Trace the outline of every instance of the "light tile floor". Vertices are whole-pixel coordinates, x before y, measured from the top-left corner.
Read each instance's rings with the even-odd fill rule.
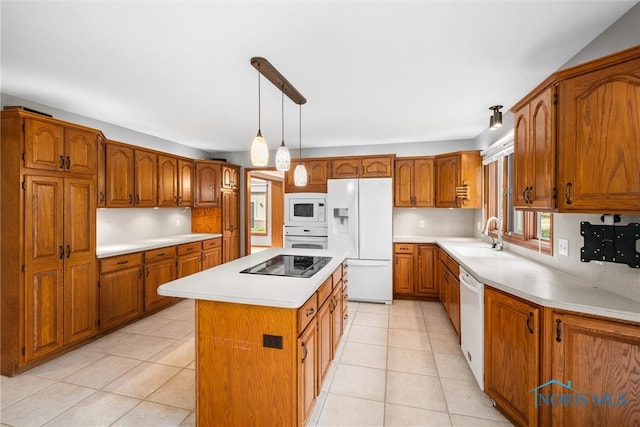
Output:
[[[396,300],[392,306],[349,302],[350,321],[309,423],[313,426],[505,426],[511,425],[491,404],[487,396],[480,391],[462,355],[452,328],[440,303]],[[0,377],[0,419],[2,426],[195,426],[194,303],[187,300],[119,330],[79,349],[13,378]]]

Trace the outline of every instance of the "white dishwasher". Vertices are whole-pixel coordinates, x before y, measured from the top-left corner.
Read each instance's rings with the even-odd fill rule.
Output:
[[[461,349],[482,391],[484,388],[483,371],[484,365],[484,284],[479,282],[468,273],[464,269],[460,268],[460,308],[461,330]]]

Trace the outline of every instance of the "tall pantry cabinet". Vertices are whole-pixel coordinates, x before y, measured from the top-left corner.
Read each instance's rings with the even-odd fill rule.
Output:
[[[101,136],[99,131],[74,125],[16,109],[2,111],[1,150],[1,250],[2,272],[0,285],[2,294],[1,333],[2,354],[1,371],[2,375],[14,375],[30,362],[47,355],[64,346],[96,334],[98,326],[98,293],[95,255],[96,247],[96,203],[97,141]]]

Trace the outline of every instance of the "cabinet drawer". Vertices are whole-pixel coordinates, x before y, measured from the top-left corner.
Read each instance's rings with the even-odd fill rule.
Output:
[[[135,253],[118,256],[112,257],[100,260],[100,272],[103,273],[112,271],[116,271],[121,269],[126,268],[137,266],[142,264],[142,258],[143,254],[140,252]]]
[[[176,255],[176,248],[177,247],[173,246],[166,247],[147,251],[145,251],[144,256],[144,262],[148,263],[165,259],[175,257]]]
[[[411,253],[411,254],[415,253],[415,245],[413,244],[409,244],[405,243],[403,244],[394,244],[394,253]]]
[[[446,265],[447,263],[448,256],[446,252],[442,249],[439,249],[438,252],[438,259]]]
[[[298,335],[302,333],[308,324],[312,321],[316,314],[318,310],[318,299],[316,292],[302,307],[298,309],[297,317],[298,319]]]
[[[447,259],[447,263],[446,263],[448,268],[455,277],[459,277],[459,266],[456,261],[452,258],[448,256]]]
[[[337,267],[332,274],[332,287],[333,287],[337,286],[338,282],[342,279],[343,272],[342,271],[342,265],[341,265]]]
[[[178,246],[178,255],[183,255],[187,254],[201,251],[202,247],[202,242],[198,241],[200,242],[194,242],[190,243],[182,244]]]
[[[318,305],[321,307],[331,293],[332,289],[332,278],[330,277],[325,280],[325,281],[318,290],[317,292],[318,300]]]
[[[222,243],[222,238],[213,238],[215,239],[211,239],[202,241],[202,249],[204,250],[221,247]]]

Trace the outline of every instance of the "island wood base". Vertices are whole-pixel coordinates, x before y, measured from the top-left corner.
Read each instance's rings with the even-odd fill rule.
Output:
[[[196,300],[196,378],[197,382],[196,409],[197,426],[301,426],[307,422],[321,387],[320,352],[329,346],[329,353],[332,361],[346,322],[346,270],[343,278],[342,264],[301,308],[283,308],[202,300]],[[328,322],[330,330],[319,321],[320,313],[326,311],[336,321]]]

